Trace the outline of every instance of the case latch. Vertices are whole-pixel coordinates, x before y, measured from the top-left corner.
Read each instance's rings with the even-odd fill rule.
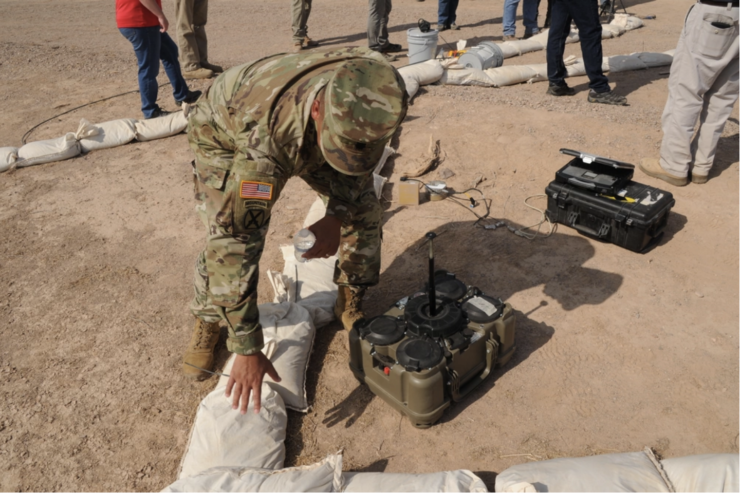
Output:
[[[562,209],[566,207],[566,201],[568,197],[569,193],[567,190],[561,190],[555,198],[556,198],[557,203],[558,207]]]

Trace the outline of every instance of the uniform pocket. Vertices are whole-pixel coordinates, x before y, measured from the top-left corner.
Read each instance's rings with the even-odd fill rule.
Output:
[[[721,58],[726,52],[736,37],[737,27],[731,17],[719,14],[704,14],[700,26],[700,30],[697,41],[697,51],[703,55],[715,59]]]

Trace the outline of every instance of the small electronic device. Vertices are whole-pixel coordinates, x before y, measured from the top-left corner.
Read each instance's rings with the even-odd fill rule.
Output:
[[[350,367],[357,379],[394,408],[405,414],[416,427],[427,428],[439,420],[445,410],[452,402],[461,400],[488,377],[493,369],[505,365],[515,351],[515,319],[512,307],[497,297],[485,294],[478,288],[467,285],[447,270],[435,270],[433,247],[434,233],[428,233],[429,249],[429,279],[423,289],[400,300],[382,315],[366,320],[359,320],[350,332]]]

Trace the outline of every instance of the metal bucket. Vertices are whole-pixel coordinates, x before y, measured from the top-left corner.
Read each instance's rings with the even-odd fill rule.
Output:
[[[438,41],[438,31],[434,30],[424,33],[417,28],[412,28],[407,30],[408,49],[409,65],[423,62],[434,58]]]
[[[465,53],[458,58],[458,63],[466,67],[482,70],[499,67],[503,65],[504,57],[500,47],[495,43],[488,41],[484,41],[478,45],[467,49]]]

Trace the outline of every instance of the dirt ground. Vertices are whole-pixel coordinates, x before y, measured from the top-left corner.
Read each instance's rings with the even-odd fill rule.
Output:
[[[649,445],[666,457],[739,450],[739,107],[725,128],[709,183],[670,189],[677,200],[661,244],[642,255],[588,239],[563,226],[547,239],[525,240],[506,231],[475,228],[472,212],[446,201],[407,207],[397,205],[395,185],[401,172],[411,170],[432,139],[440,139],[451,186],[463,190],[482,174],[482,190],[491,201],[491,216],[514,225],[534,224],[540,215],[523,204],[525,197],[540,194],[566,159],[557,149],[568,147],[632,162],[658,153],[668,68],[610,75],[611,85],[630,100],[629,108],[588,104],[586,77],[573,79],[577,96],[558,99],[545,95],[545,82],[498,88],[429,86],[419,90],[395,144],[399,152],[385,168],[383,265],[380,286],[368,292],[367,311],[376,315],[423,284],[426,266],[419,241],[428,230],[442,234],[437,244],[438,263],[468,283],[508,300],[517,311],[517,351],[512,361],[428,430],[419,430],[354,380],[347,366],[344,334],[336,324],[322,329],[311,362],[308,392],[314,408],[307,414],[290,413],[286,465],[307,464],[344,447],[346,470],[420,472],[464,468],[476,471],[492,489],[496,473],[518,463],[557,457],[635,451]],[[188,306],[194,260],[205,238],[193,208],[190,151],[184,134],[172,138],[99,151],[72,160],[0,174],[0,490],[159,490],[174,481],[199,400],[215,386],[216,378],[196,384],[181,378],[179,364],[193,324]],[[134,50],[115,28],[113,3],[89,0],[4,0],[0,6],[0,146],[19,146],[23,133],[41,120],[94,100],[137,88]],[[214,0],[209,11],[211,61],[231,66],[289,48],[290,1]],[[642,28],[603,43],[605,55],[674,49],[690,0],[624,0],[630,13],[658,16]],[[277,204],[261,268],[260,301],[273,299],[264,271],[283,269],[278,246],[289,242],[315,197],[302,181],[294,180]],[[314,1],[309,34],[324,45],[365,44],[367,4],[345,0]],[[137,93],[76,110],[38,128],[29,140],[57,137],[75,129],[80,117],[95,122],[140,115]],[[460,32],[443,32],[444,40],[501,40],[502,1],[471,0],[459,5]],[[391,40],[406,45],[405,32],[421,17],[435,21],[437,2],[396,1],[390,20]],[[506,60],[505,64],[544,63],[544,51]],[[665,189],[670,186],[636,172],[637,180]],[[161,104],[176,108],[163,87]],[[569,45],[565,54],[580,54],[578,45]]]

